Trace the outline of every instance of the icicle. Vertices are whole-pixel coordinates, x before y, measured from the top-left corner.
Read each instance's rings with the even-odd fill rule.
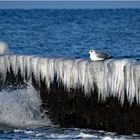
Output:
[[[46,85],[49,90],[50,86],[51,80],[55,80],[51,78],[53,77],[52,76],[54,73],[52,66],[53,66],[53,61],[49,61],[51,60],[47,58],[41,58],[43,59],[39,59],[38,64],[39,62],[38,67],[39,74],[41,78],[41,80],[43,80],[46,84]]]
[[[108,87],[110,87],[110,94],[114,96],[119,98],[121,101],[122,104],[124,101],[124,94],[125,90],[124,92],[125,87],[124,82],[124,68],[127,63],[129,63],[129,60],[127,59],[123,59],[121,60],[114,60],[111,62],[110,62],[108,66],[109,66],[109,71],[108,75],[109,73],[108,77],[110,82],[108,83]]]
[[[79,81],[79,84],[81,89],[85,91],[85,94],[87,92],[85,87],[86,75],[86,70],[88,62],[89,61],[85,61],[81,60],[83,61],[79,61],[78,70],[79,68],[78,75],[79,79],[78,77]],[[74,74],[73,77],[75,76]]]
[[[10,64],[9,57],[11,56],[7,55],[4,55],[6,56],[3,56],[5,61],[6,73],[7,71],[10,72]]]
[[[92,62],[94,63],[90,66],[92,66],[91,69],[92,70],[90,75],[91,77],[92,79],[93,77],[93,83],[97,86],[98,90],[97,88],[98,92],[98,98],[100,98],[102,93],[103,86],[104,82],[103,84],[104,80],[104,74],[103,76],[104,70],[102,69],[104,69],[103,65],[104,66],[103,62],[104,63],[103,61],[98,61],[100,62]]]
[[[140,103],[140,63],[136,63],[135,60],[132,64],[128,64],[126,67],[125,71],[126,75],[125,77],[126,79],[125,83],[126,87],[126,93],[128,100],[130,104],[131,105],[134,100],[134,97],[136,97],[137,104],[138,103]]]
[[[25,56],[24,59],[24,67],[23,65],[24,69],[25,72],[27,77],[25,78],[30,79],[32,73],[31,72],[31,59],[35,56]]]
[[[7,67],[6,69],[5,61],[3,56],[0,56],[0,77],[2,81],[5,81],[6,77]]]
[[[40,57],[32,57],[31,60],[30,64],[31,63],[30,67],[31,65],[31,75],[32,73],[37,83],[40,84],[40,73],[39,69],[40,71],[39,65],[39,61]]]
[[[18,73],[19,69],[19,65],[16,63],[18,63],[17,60],[17,55],[13,55],[9,56],[8,60],[9,58],[9,64],[13,71],[13,75],[14,73],[15,77]]]
[[[65,69],[63,61],[65,60],[61,58],[60,59],[56,59],[54,63],[55,67],[54,65],[57,78],[56,76],[57,79],[57,82],[60,82],[58,83],[62,84],[60,83],[64,81],[64,69]]]

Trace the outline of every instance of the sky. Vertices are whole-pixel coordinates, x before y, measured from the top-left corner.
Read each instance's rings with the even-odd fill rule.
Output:
[[[108,1],[102,1],[100,0],[96,1],[92,0],[88,1],[79,1],[81,0],[73,1],[75,0],[71,1],[66,0],[61,1],[57,0],[45,1],[46,0],[40,1],[36,1],[38,0],[32,1],[26,1],[28,0],[22,1],[11,1],[13,0],[6,1],[8,0],[2,1],[0,0],[0,9],[80,9],[95,9],[110,8],[114,9],[115,8],[140,8],[140,2],[139,0],[135,1],[125,1],[127,0],[121,1],[114,1],[116,0]]]

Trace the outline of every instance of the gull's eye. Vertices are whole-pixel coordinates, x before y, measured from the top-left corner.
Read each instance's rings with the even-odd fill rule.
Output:
[[[91,52],[93,52],[92,49]]]

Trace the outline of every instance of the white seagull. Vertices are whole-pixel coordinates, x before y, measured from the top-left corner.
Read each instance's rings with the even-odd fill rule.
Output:
[[[90,54],[90,59],[93,61],[105,60],[106,59],[111,57],[107,54],[105,53],[99,53],[94,50],[90,50],[88,53]]]

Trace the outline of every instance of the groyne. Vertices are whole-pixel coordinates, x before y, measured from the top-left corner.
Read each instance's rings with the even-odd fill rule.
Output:
[[[10,88],[14,89],[20,87],[26,87],[26,83],[29,82],[34,86],[36,90],[40,92],[42,102],[41,109],[46,111],[46,113],[55,124],[58,124],[62,127],[76,127],[85,128],[100,129],[110,131],[114,131],[120,133],[126,134],[135,133],[140,133],[140,62],[133,59],[110,59],[103,61],[92,62],[88,60],[80,59],[48,58],[44,58],[35,56],[15,55],[0,55],[0,81],[1,89],[6,88]]]

